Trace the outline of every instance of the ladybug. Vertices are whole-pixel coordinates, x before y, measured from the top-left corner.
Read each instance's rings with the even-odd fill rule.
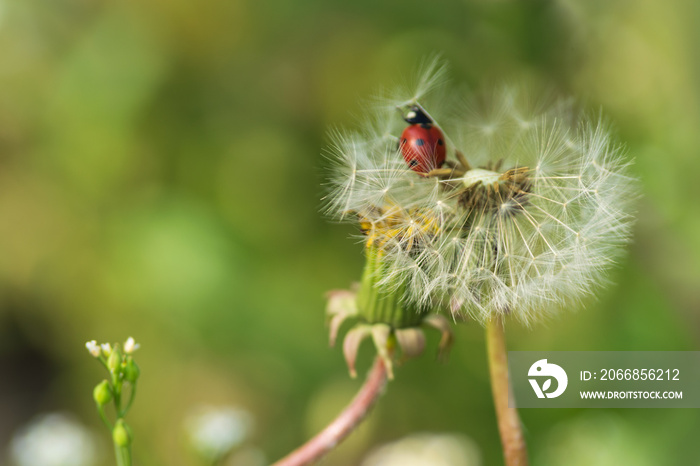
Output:
[[[409,125],[402,133],[399,146],[404,159],[411,169],[420,174],[426,174],[432,170],[441,167],[446,158],[446,150],[443,133],[433,122],[419,106],[415,105],[410,107],[408,111],[403,118]]]

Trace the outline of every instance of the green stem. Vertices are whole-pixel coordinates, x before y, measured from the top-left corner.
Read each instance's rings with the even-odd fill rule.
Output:
[[[528,466],[527,449],[522,432],[522,426],[514,401],[511,397],[511,391],[507,360],[507,353],[504,330],[504,323],[501,315],[488,321],[486,328],[486,335],[489,365],[493,396],[506,466]]]
[[[225,457],[220,457],[214,458],[205,462],[206,466],[219,466],[223,465],[227,457],[228,456],[223,456]]]
[[[136,384],[135,383],[133,384],[129,384],[131,385],[130,390],[129,399],[124,409],[119,412],[118,416],[123,418],[126,414],[130,408],[132,404],[135,397],[136,388]]]
[[[106,358],[104,356],[100,356],[98,359],[104,367],[109,373],[109,369]]]
[[[117,466],[131,466],[132,463],[131,458],[131,454],[130,447],[125,447],[119,446],[115,444],[115,452],[116,462]]]
[[[116,374],[112,373],[112,384],[114,397],[114,401],[115,409],[117,413],[117,417],[120,418],[122,417],[121,412],[121,394],[122,384],[119,378]]]
[[[100,417],[103,422],[109,431],[110,432],[112,431],[113,427],[109,421],[106,415],[102,406],[98,403],[96,403],[96,406]]]

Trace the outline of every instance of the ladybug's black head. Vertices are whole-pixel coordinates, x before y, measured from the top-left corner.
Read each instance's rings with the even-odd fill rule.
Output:
[[[433,122],[419,106],[415,105],[410,107],[407,113],[402,117],[406,122],[410,124],[432,124]]]

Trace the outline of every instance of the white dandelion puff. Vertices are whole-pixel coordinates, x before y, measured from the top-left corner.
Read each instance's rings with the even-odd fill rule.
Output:
[[[406,124],[394,107],[379,105],[363,131],[356,133],[335,132],[328,156],[331,162],[325,210],[336,219],[358,222],[366,245],[378,248],[384,254],[385,276],[380,284],[402,284],[406,300],[430,308],[442,306],[485,321],[497,315],[512,314],[526,324],[582,297],[604,280],[604,271],[613,264],[629,237],[632,223],[631,204],[636,195],[636,182],[628,173],[628,162],[621,147],[613,142],[604,119],[577,112],[571,100],[533,100],[520,89],[506,88],[470,100],[453,117],[430,121],[444,132],[447,143],[447,160],[442,167],[418,174],[405,163],[398,137]],[[442,114],[438,102],[429,107],[421,101],[425,89],[441,81],[429,75],[417,80],[425,85],[396,103]],[[371,129],[381,127],[381,134]]]
[[[478,466],[483,465],[481,451],[475,441],[469,437],[463,435],[451,433],[429,433],[425,432],[411,435],[390,443],[381,446],[371,451],[361,464],[363,466]]]
[[[62,413],[48,413],[36,418],[17,432],[10,442],[9,449],[13,464],[20,466],[91,466],[97,463],[97,442],[93,433],[69,415]]]
[[[251,415],[247,411],[231,406],[210,406],[206,405],[199,407],[191,413],[185,422],[185,428],[191,445],[201,457],[210,460],[221,460],[235,448],[242,444],[251,433],[253,420]]]

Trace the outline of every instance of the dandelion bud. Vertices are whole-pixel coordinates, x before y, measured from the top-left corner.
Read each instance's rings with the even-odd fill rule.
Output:
[[[113,396],[110,384],[107,380],[104,380],[96,386],[93,391],[93,397],[95,401],[98,405],[103,406],[107,404],[111,401]]]
[[[131,444],[133,435],[130,427],[126,423],[123,419],[118,419],[116,422],[112,432],[113,440],[116,445],[120,447],[127,447]]]
[[[132,384],[136,382],[140,375],[140,370],[138,366],[131,357],[128,357],[124,371],[125,379]]]

